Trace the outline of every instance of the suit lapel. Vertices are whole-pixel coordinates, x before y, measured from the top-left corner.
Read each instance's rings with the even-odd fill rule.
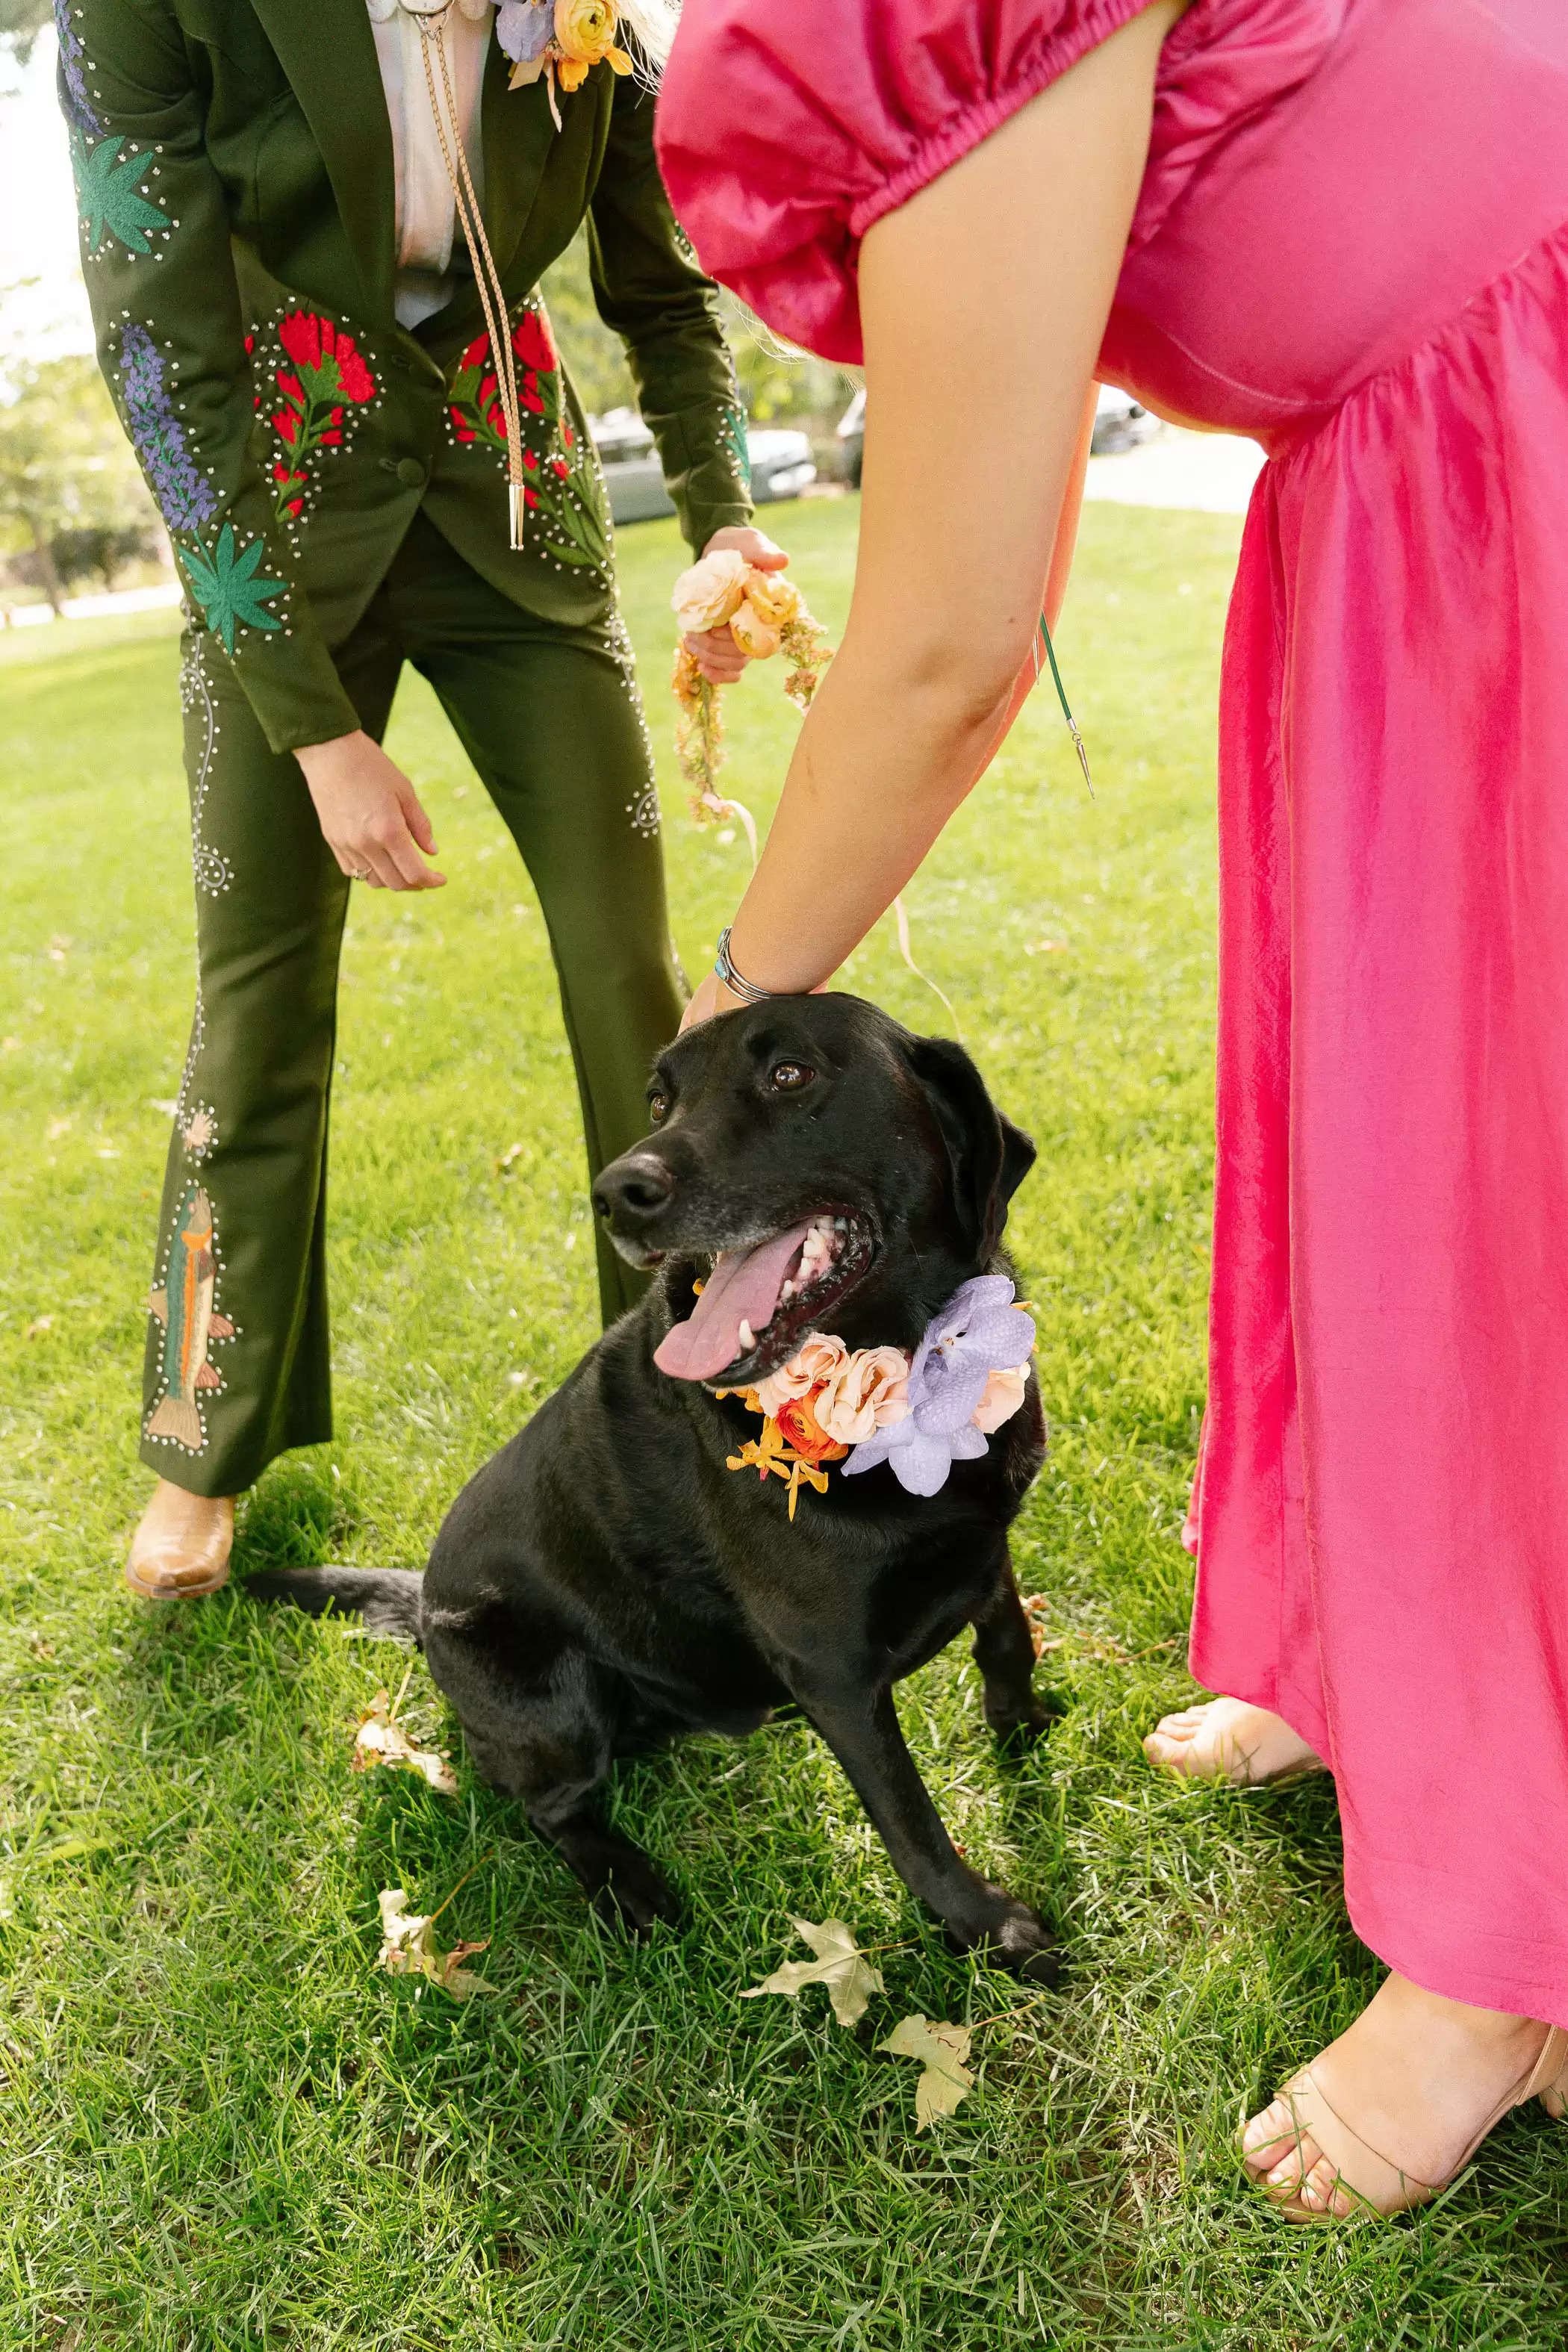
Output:
[[[391,127],[365,0],[249,0],[256,16],[273,45],[321,151],[366,292],[370,316],[382,324],[391,319],[395,260],[395,194]]]
[[[549,112],[548,96],[542,79],[525,89],[509,90],[510,62],[492,39],[481,92],[480,115],[485,178],[484,223],[497,268],[503,281],[522,234],[558,133]]]

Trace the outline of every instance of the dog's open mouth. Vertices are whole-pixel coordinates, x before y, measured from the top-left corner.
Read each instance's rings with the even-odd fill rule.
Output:
[[[656,1351],[655,1363],[670,1377],[738,1387],[752,1385],[788,1361],[809,1331],[824,1328],[824,1318],[866,1277],[876,1254],[876,1237],[868,1220],[852,1212],[823,1211],[747,1249],[722,1250],[689,1318],[673,1326]]]

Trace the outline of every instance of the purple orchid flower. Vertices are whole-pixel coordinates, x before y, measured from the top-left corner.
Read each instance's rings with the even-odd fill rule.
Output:
[[[540,58],[553,35],[553,9],[549,0],[501,0],[496,16],[496,38],[504,54],[517,63],[531,63]]]
[[[909,1412],[855,1447],[844,1465],[844,1475],[855,1475],[887,1461],[905,1491],[924,1496],[935,1495],[946,1482],[953,1461],[981,1458],[989,1451],[986,1437],[973,1423],[993,1370],[1014,1370],[1026,1363],[1036,1341],[1033,1318],[1012,1305],[1016,1286],[1006,1276],[986,1276],[966,1282],[930,1323],[913,1360],[908,1381]]]

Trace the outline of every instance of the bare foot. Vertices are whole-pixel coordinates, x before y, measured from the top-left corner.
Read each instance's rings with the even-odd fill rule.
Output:
[[[236,1505],[232,1497],[210,1498],[194,1495],[165,1479],[160,1479],[133,1537],[125,1570],[126,1581],[143,1599],[173,1599],[191,1597],[216,1591],[228,1580]]]
[[[1386,2213],[1420,2202],[1460,2170],[1479,2141],[1512,2104],[1536,2092],[1544,2095],[1562,2069],[1565,2040],[1538,2021],[1464,2004],[1427,1991],[1393,1973],[1352,2026],[1244,2128],[1241,2144],[1247,2168],[1271,2200],[1294,2221],[1342,2217],[1369,2209]]]
[[[1322,1759],[1277,1715],[1231,1697],[1222,1697],[1163,1717],[1142,1743],[1145,1755],[1157,1767],[1192,1779],[1226,1780],[1238,1785],[1281,1780],[1326,1769]]]

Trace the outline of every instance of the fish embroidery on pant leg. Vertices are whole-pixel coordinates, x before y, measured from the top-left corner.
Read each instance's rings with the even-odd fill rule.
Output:
[[[193,1452],[201,1450],[206,1440],[197,1401],[197,1391],[221,1386],[220,1377],[207,1359],[208,1343],[235,1337],[236,1326],[213,1307],[216,1265],[214,1250],[214,1217],[205,1187],[195,1184],[186,1191],[177,1213],[165,1283],[150,1291],[149,1308],[165,1328],[162,1364],[169,1391],[145,1424],[147,1436],[169,1438]]]

